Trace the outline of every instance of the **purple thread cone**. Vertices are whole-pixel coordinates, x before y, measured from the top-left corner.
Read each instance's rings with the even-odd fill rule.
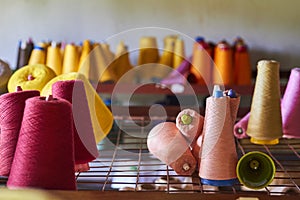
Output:
[[[190,66],[191,58],[190,58],[186,60],[183,60],[181,64],[179,65],[177,69],[173,70],[172,71],[166,78],[161,81],[161,84],[170,85],[178,83],[179,84],[185,84],[187,79],[188,78],[186,78],[189,73],[190,69]]]
[[[300,117],[300,68],[295,68],[291,70],[291,73],[289,79],[281,104],[282,115],[283,131],[284,137],[293,138],[300,138],[300,131],[299,133],[300,127],[299,119]]]

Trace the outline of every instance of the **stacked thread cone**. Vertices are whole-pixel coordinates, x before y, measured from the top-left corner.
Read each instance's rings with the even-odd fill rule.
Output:
[[[282,121],[280,104],[280,100],[281,92],[280,94],[279,69],[280,64],[276,61],[270,60],[260,60],[257,65],[257,74],[254,92],[252,100],[251,108],[251,112],[247,129],[247,133],[251,138],[251,142],[257,144],[276,144],[280,141],[278,140],[282,135]]]
[[[8,188],[26,188],[31,187],[49,189],[76,190],[74,170],[74,155],[73,132],[71,105],[69,102],[61,99],[57,99],[47,100],[41,97],[34,97],[27,100],[25,105],[23,118],[17,145],[11,170],[7,184]]]

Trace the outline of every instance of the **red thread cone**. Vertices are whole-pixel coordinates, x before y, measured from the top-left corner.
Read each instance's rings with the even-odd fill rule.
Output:
[[[39,96],[39,91],[20,91],[16,92],[4,94],[0,97],[0,176],[7,176],[9,175],[14,156],[15,151],[17,143],[23,115],[25,105],[25,101],[29,98],[36,96]]]
[[[59,81],[53,84],[52,89],[52,93],[54,97],[62,98],[68,101],[73,104],[73,118],[77,117],[76,123],[74,122],[74,132],[75,154],[75,164],[83,164],[89,162],[93,160],[98,156],[98,152],[95,140],[92,124],[90,118],[90,113],[87,100],[83,82],[79,80],[69,80],[67,81]],[[79,110],[80,112],[80,116],[78,116],[78,112],[74,117],[74,109]]]
[[[73,127],[72,120],[71,104],[65,100],[61,99],[45,100],[45,97],[34,97],[27,100],[24,111],[24,115],[20,131],[19,138],[11,171],[7,184],[8,188],[24,188],[28,187],[33,188],[37,188],[63,190],[75,190],[76,188],[75,182],[74,161]]]

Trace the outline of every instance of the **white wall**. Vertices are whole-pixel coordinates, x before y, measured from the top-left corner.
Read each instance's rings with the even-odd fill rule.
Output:
[[[236,36],[242,36],[246,41],[251,49],[252,61],[254,68],[257,60],[265,58],[281,61],[281,68],[288,69],[300,65],[300,0],[294,0],[167,0],[47,0],[0,0],[1,15],[0,20],[0,58],[10,62],[12,69],[16,65],[17,45],[19,40],[31,37],[36,41],[45,40],[53,40],[79,43],[85,39],[92,39],[96,41],[108,40],[114,51],[114,44],[123,38],[128,45],[130,49],[137,47],[140,35],[156,34],[160,46],[162,43],[161,38],[166,34],[178,31],[192,38],[198,35],[202,35],[208,40],[215,42],[225,39],[232,43]],[[160,31],[151,29],[125,32],[118,36],[112,36],[117,33],[135,28],[139,28],[147,26],[167,28]],[[187,53],[191,52],[190,45],[187,41]]]

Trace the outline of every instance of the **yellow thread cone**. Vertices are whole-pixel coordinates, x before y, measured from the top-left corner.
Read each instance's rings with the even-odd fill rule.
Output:
[[[65,47],[64,54],[63,65],[62,69],[62,73],[77,72],[78,70],[79,54],[77,46],[72,44],[67,44]]]
[[[276,61],[262,60],[258,62],[257,69],[257,74],[254,92],[251,107],[250,116],[247,129],[247,133],[251,138],[251,142],[257,144],[277,144],[280,137],[282,137],[282,121],[280,103],[280,94],[279,67],[280,64]]]
[[[159,54],[157,46],[156,38],[154,37],[144,37],[140,38],[139,50],[138,65],[141,65],[149,63],[157,63],[159,59]]]
[[[82,46],[80,58],[79,63],[79,71],[80,69],[87,58],[87,57],[92,49],[92,46],[89,40],[84,40]]]
[[[123,41],[122,41],[118,44],[116,52],[116,58],[114,62],[114,67],[115,65],[114,72],[116,76],[117,81],[127,72],[133,68],[133,67],[130,62],[129,55],[129,51],[128,53],[127,48],[125,45]],[[133,81],[134,77],[130,77],[133,79],[127,81]]]
[[[92,125],[94,130],[95,139],[98,144],[107,134],[108,134],[112,127],[113,121],[113,117],[111,112],[104,103],[98,94],[90,83],[85,76],[79,73],[75,72],[70,72],[72,73],[63,74],[54,78],[46,84],[41,93],[41,96],[46,96],[52,94],[52,86],[55,82],[63,80],[79,80],[83,81],[87,96],[88,104],[90,110],[91,116]]]
[[[213,78],[214,84],[218,84],[231,85],[234,83],[233,78],[233,72],[234,74],[233,67],[233,62],[232,49],[229,44],[225,41],[221,41],[215,48],[214,55],[214,59],[215,65],[213,69]]]
[[[28,63],[28,65],[39,64],[45,64],[46,57],[46,53],[45,48],[44,48],[40,46],[35,46],[31,53]]]
[[[157,43],[155,37],[146,37],[146,36],[140,38],[139,48],[138,67],[142,67],[137,70],[138,71],[137,75],[141,82],[148,81],[158,76],[159,75],[154,68],[158,66],[157,64],[159,60],[159,55]]]
[[[52,69],[53,69],[56,74],[59,75],[62,73],[62,60],[60,47],[56,43],[52,43],[52,45],[47,48],[47,52],[46,65]]]
[[[174,68],[176,69],[182,62],[185,58],[185,54],[184,41],[182,38],[177,38],[175,41],[174,48],[173,65]]]
[[[159,60],[159,64],[165,65],[171,67],[173,67],[173,58],[175,41],[177,37],[172,35],[164,38],[164,47],[163,52]]]

